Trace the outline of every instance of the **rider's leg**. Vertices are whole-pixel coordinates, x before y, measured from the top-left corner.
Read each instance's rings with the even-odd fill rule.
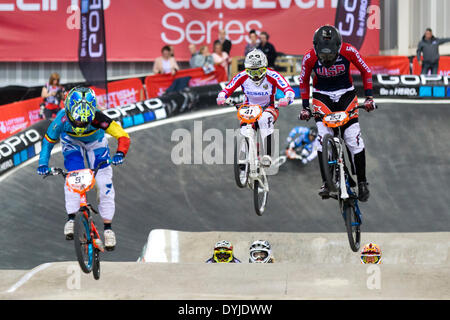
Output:
[[[62,151],[64,159],[64,165],[67,171],[71,171],[78,170],[86,168],[85,167],[82,148],[77,142],[71,139],[67,136],[61,138]],[[75,214],[77,213],[80,207],[80,195],[76,193],[69,191],[68,187],[64,184],[65,201],[65,205],[68,216],[68,220],[64,227],[64,233],[67,240],[73,239],[74,225]]]
[[[99,213],[103,220],[104,224],[105,247],[113,249],[116,244],[115,235],[111,227],[112,222],[115,212],[115,192],[112,180],[113,172],[112,168],[110,164],[103,164],[98,171],[96,177],[96,181],[98,188],[98,194],[99,200],[98,207]],[[100,162],[110,159],[110,154],[106,136],[102,140],[90,143],[86,145],[86,153],[90,169],[95,169]]]
[[[344,140],[352,156],[352,161],[355,167],[358,183],[358,190],[359,199],[364,202],[368,200],[369,196],[369,191],[367,186],[366,171],[366,165],[365,148],[363,139],[361,136],[360,126],[358,122],[352,124],[344,130]]]
[[[268,107],[263,113],[258,121],[258,125],[262,141],[263,141],[264,156],[262,158],[262,162],[264,166],[270,166],[272,159],[272,137],[274,130],[274,124],[277,119],[279,114],[279,110],[272,107]]]

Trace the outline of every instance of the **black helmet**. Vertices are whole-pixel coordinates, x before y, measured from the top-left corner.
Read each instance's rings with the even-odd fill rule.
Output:
[[[317,56],[319,60],[324,66],[328,68],[332,66],[336,61],[338,54],[342,44],[342,38],[338,30],[333,26],[329,25],[325,25],[316,30],[313,40],[314,48]]]

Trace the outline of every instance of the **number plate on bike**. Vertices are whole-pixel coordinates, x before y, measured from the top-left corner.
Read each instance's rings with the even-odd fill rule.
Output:
[[[263,111],[261,106],[259,105],[243,105],[239,108],[238,113],[238,118],[242,121],[246,123],[252,123],[257,121],[261,116]]]
[[[323,121],[327,127],[338,127],[343,125],[348,122],[349,118],[349,116],[347,112],[343,111],[339,112],[336,112],[330,113],[323,117]]]
[[[66,183],[70,190],[77,193],[81,193],[89,191],[93,186],[95,184],[95,180],[93,171],[89,169],[84,169],[80,170],[73,171],[68,173],[68,175],[66,179]]]

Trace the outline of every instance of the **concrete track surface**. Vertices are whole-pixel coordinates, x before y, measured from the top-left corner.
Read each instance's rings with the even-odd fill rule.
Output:
[[[171,160],[172,148],[178,143],[170,140],[175,129],[183,128],[194,132],[194,120],[173,123],[131,133],[132,145],[124,166],[114,168],[114,181],[116,192],[116,214],[113,225],[118,241],[116,251],[101,256],[103,261],[120,261],[124,263],[103,263],[102,280],[113,277],[119,281],[160,281],[161,277],[174,284],[173,288],[146,293],[136,297],[171,297],[178,271],[199,270],[183,281],[200,281],[196,276],[214,277],[221,274],[222,268],[243,268],[234,274],[232,283],[240,284],[255,278],[248,265],[209,267],[192,261],[178,264],[136,264],[150,231],[156,229],[186,230],[209,250],[200,253],[195,245],[187,250],[202,261],[207,258],[215,241],[228,231],[242,238],[241,257],[256,234],[289,233],[285,239],[273,240],[278,249],[275,253],[281,264],[270,266],[254,266],[268,277],[286,285],[286,277],[302,283],[303,279],[327,279],[335,275],[350,275],[358,269],[367,279],[366,266],[358,265],[358,254],[350,252],[346,238],[344,222],[339,215],[336,200],[322,201],[316,194],[321,182],[317,160],[303,167],[297,163],[286,163],[277,175],[268,177],[271,189],[265,216],[259,217],[253,212],[252,193],[248,190],[240,190],[235,185],[231,165],[207,164],[175,165]],[[367,172],[371,193],[370,201],[361,205],[363,216],[363,243],[373,241],[381,245],[387,263],[381,267],[394,279],[423,278],[424,283],[416,282],[411,290],[404,289],[403,293],[394,290],[386,291],[381,298],[398,297],[449,298],[448,285],[436,279],[439,275],[448,274],[448,246],[450,226],[450,127],[448,123],[450,108],[446,105],[418,104],[381,104],[379,110],[369,114],[362,112],[360,120],[367,151]],[[2,208],[0,215],[0,269],[8,269],[0,272],[0,286],[7,288],[29,269],[48,262],[55,262],[48,268],[39,272],[15,292],[2,298],[15,297],[44,298],[28,286],[37,281],[52,287],[51,273],[60,284],[68,275],[65,271],[75,258],[72,242],[65,241],[62,233],[65,220],[62,179],[58,177],[44,180],[35,174],[36,162],[5,178],[0,185],[0,201]],[[418,251],[414,261],[441,261],[428,266],[404,263],[388,263],[389,250],[396,249],[383,237],[408,235],[409,251],[417,250],[415,235],[419,236],[421,232],[431,233],[427,248]],[[329,259],[337,259],[333,265],[320,260],[313,249],[302,263],[281,263],[282,257],[301,253],[308,241],[295,241],[296,233],[300,237],[305,233],[314,238],[318,234],[329,243],[337,235],[342,247],[335,253],[331,246]],[[283,139],[295,125],[313,125],[312,121],[300,123],[296,119],[299,109],[298,105],[281,110],[277,126]],[[200,119],[203,131],[215,127],[221,131],[238,127],[233,113]],[[320,298],[320,289],[312,287],[310,293],[299,296],[294,284],[288,285],[287,298]],[[192,297],[215,297],[214,290],[205,286]],[[62,166],[61,154],[55,154],[51,166]],[[49,293],[48,298],[68,298],[63,292]],[[85,298],[100,287],[101,280],[92,285],[92,292],[85,291]],[[259,291],[243,291],[245,297],[258,297]],[[439,296],[431,290],[418,290],[434,283]],[[272,297],[285,297],[278,291],[264,293]],[[202,240],[205,231],[216,231],[215,235]],[[87,291],[92,275],[84,276]],[[180,262],[184,254],[182,241],[180,241]],[[192,145],[192,160],[199,153]],[[72,294],[79,298],[84,297],[79,290]],[[179,291],[173,298],[183,298],[183,293]],[[336,290],[343,298],[347,297],[342,290]],[[95,193],[90,199],[95,205]],[[388,288],[391,282],[386,282],[383,288]],[[111,147],[115,149],[115,142],[111,140]],[[210,143],[204,141],[203,149]],[[324,269],[316,268],[318,262]],[[351,284],[357,280],[348,278]],[[122,294],[116,298],[128,298]],[[322,298],[333,298],[325,294]]]

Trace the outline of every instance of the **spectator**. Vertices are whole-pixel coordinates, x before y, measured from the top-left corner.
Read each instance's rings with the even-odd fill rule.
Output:
[[[226,34],[225,30],[221,29],[220,31],[219,29],[219,36],[218,40],[222,45],[222,51],[226,52],[229,57],[232,45],[232,44],[230,40],[226,38]]]
[[[174,57],[172,56],[173,52],[170,47],[171,46],[164,46],[161,51],[162,52],[162,56],[155,59],[154,65],[153,67],[153,71],[156,75],[158,73],[165,74],[169,73],[173,75],[179,70],[179,67]]]
[[[200,53],[196,50],[196,46],[194,44],[190,44],[189,46],[189,50],[191,54],[191,57],[189,63],[191,68],[195,68],[199,67],[199,63],[197,61],[199,57]]]
[[[192,56],[190,60],[190,64],[191,68],[196,68],[201,67],[207,70],[213,69],[214,70],[213,66],[214,64],[214,60],[209,51],[208,47],[204,45],[205,46],[201,46],[199,51],[195,51]],[[192,53],[194,49],[190,46],[194,46],[190,44],[189,48],[191,52]]]
[[[269,37],[269,36],[267,32],[261,32],[260,37],[260,43],[258,47],[258,49],[259,49],[264,52],[268,60],[268,67],[273,68],[274,68],[277,55],[277,53],[274,46],[269,42],[268,43]]]
[[[427,28],[421,40],[418,45],[417,54],[417,58],[418,62],[422,67],[421,74],[428,74],[428,71],[431,70],[431,74],[437,74],[440,56],[439,53],[439,45],[450,41],[450,38],[436,38],[433,34],[431,29]],[[421,52],[423,55],[423,61],[421,61]]]
[[[214,64],[219,64],[224,68],[227,75],[228,77],[228,66],[230,62],[230,59],[228,55],[225,51],[222,51],[222,45],[218,39],[214,43],[214,51],[212,54]]]
[[[52,119],[58,113],[61,108],[60,104],[64,99],[64,87],[60,85],[60,77],[58,73],[53,73],[50,75],[49,82],[42,88],[41,97],[45,99],[41,105],[41,117],[44,117],[46,119]]]
[[[250,42],[246,44],[244,56],[245,56],[251,51],[259,46],[258,40],[258,36],[255,30],[253,28],[251,31],[250,29],[249,36]]]

